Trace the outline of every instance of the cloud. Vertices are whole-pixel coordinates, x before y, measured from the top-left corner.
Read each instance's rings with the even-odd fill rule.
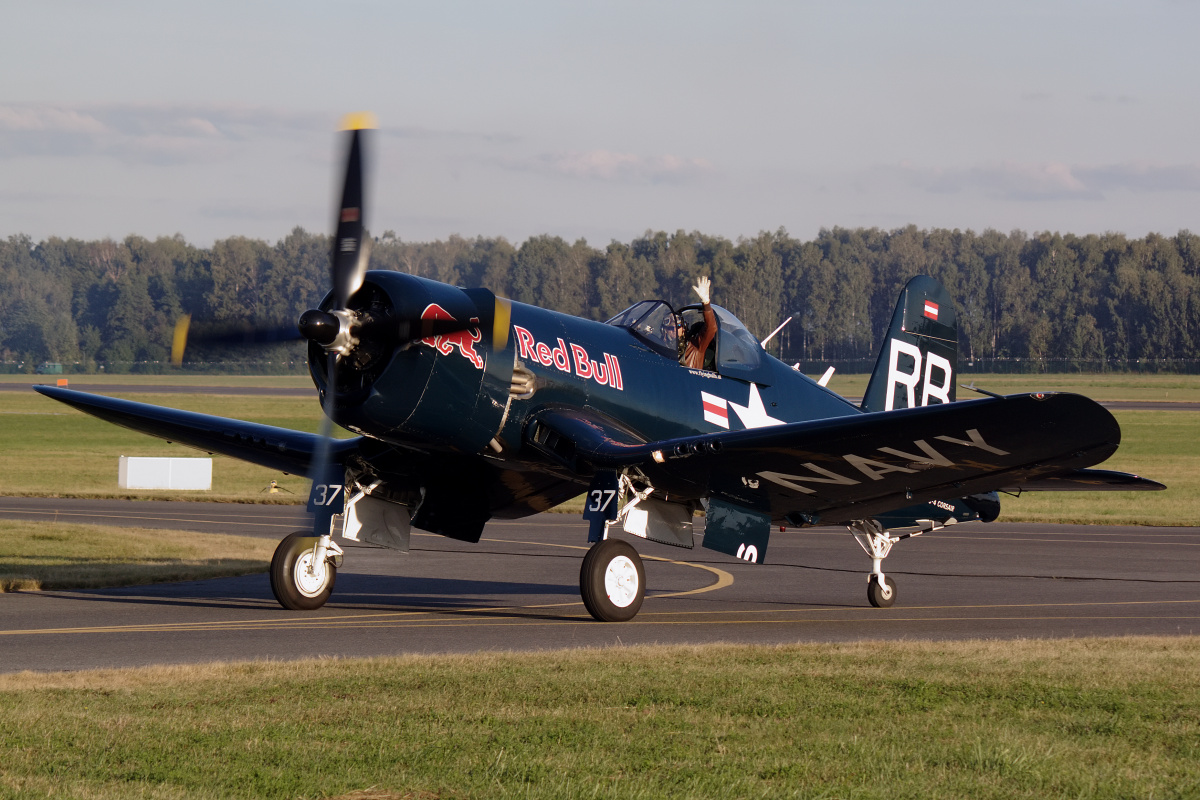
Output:
[[[167,164],[209,162],[226,158],[237,143],[266,135],[277,136],[283,133],[302,133],[327,128],[327,121],[313,115],[283,113],[270,109],[230,106],[136,105],[106,105],[73,107],[29,104],[0,104],[0,158],[31,156],[69,157],[99,155],[112,157],[128,163]]]
[[[1067,198],[1098,199],[1098,193],[1090,188],[1073,173],[1069,165],[1056,162],[1029,164],[1017,162],[1003,162],[997,165],[988,165],[965,168],[904,168],[910,181],[932,193],[954,193],[968,191],[979,192],[991,197],[1014,200],[1050,200]]]
[[[1084,181],[1100,190],[1122,190],[1146,192],[1176,191],[1191,192],[1200,192],[1200,164],[1180,165],[1158,165],[1143,163],[1132,163],[1095,167],[1077,167],[1077,173]]]
[[[1136,97],[1124,94],[1118,95],[1111,95],[1104,93],[1089,94],[1086,99],[1090,102],[1101,104],[1114,103],[1122,105],[1134,105],[1140,102]]]
[[[576,179],[626,183],[686,183],[711,172],[711,164],[703,159],[685,158],[673,155],[645,156],[601,150],[548,153],[527,159],[511,159],[501,162],[506,168]]]
[[[520,141],[520,137],[506,133],[490,133],[436,129],[419,126],[382,126],[379,130],[380,134],[393,138],[411,140],[477,140],[493,144],[507,145]]]
[[[1103,200],[1107,191],[1155,192],[1172,191],[1200,192],[1200,164],[1160,165],[1132,163],[1097,166],[1073,165],[1060,162],[1025,163],[1008,161],[998,164],[959,168],[921,168],[906,164],[901,165],[900,174],[907,183],[937,194],[974,192],[996,199],[1016,201]]]

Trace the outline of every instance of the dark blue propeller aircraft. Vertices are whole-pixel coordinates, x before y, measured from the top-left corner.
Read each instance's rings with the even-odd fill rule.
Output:
[[[584,492],[591,547],[581,563],[580,590],[586,608],[598,621],[629,621],[642,605],[646,586],[640,555],[627,541],[609,536],[614,531],[691,549],[695,514],[704,513],[703,546],[756,564],[767,560],[772,530],[845,524],[872,560],[867,599],[876,607],[892,606],[897,590],[881,566],[895,542],[957,522],[997,518],[1000,492],[1039,490],[1154,490],[1165,486],[1133,475],[1089,469],[1114,454],[1121,429],[1110,413],[1084,396],[1037,392],[956,402],[957,328],[954,304],[941,284],[929,277],[913,278],[901,295],[861,406],[857,406],[771,356],[731,313],[707,302],[677,309],[662,301],[644,300],[604,324],[506,300],[485,289],[463,289],[393,271],[367,271],[369,238],[364,235],[361,124],[351,120],[346,175],[332,250],[332,292],[298,320],[298,335],[307,340],[310,370],[324,406],[324,429],[318,435],[43,386],[36,390],[100,418],[153,436],[312,478],[313,528],[286,536],[275,552],[269,575],[274,595],[288,609],[317,609],[329,599],[343,552],[331,535],[340,514],[342,537],[407,551],[411,527],[475,543],[489,518],[517,518],[543,511]],[[716,325],[702,358],[685,358],[687,333]],[[360,435],[334,441],[329,419]]]

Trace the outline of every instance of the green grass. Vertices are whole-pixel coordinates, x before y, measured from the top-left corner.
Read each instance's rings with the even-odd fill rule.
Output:
[[[1030,798],[1194,798],[1200,785],[1200,639],[1190,638],[992,642],[815,644],[778,647],[680,647],[222,665],[76,673],[0,675],[0,796],[228,798],[242,797],[633,798],[683,797]]]
[[[40,384],[55,385],[60,378],[68,380],[68,389],[74,384],[97,385],[177,386],[298,388],[311,389],[316,394],[312,379],[307,375],[279,375],[263,376],[241,375],[206,375],[178,372],[171,372],[161,375],[121,374],[78,374],[56,375],[16,374],[0,374],[0,383],[25,385]]]
[[[308,479],[271,470],[218,455],[213,456],[213,489],[208,492],[180,492],[118,489],[117,482],[119,456],[156,456],[199,457],[207,454],[106,423],[31,391],[27,393],[0,392],[0,440],[6,444],[0,454],[0,494],[45,496],[201,500],[237,502],[303,502],[308,490]],[[124,394],[127,399],[313,432],[319,427],[320,409],[314,399],[282,396],[243,396],[200,394]],[[293,494],[269,494],[262,492],[273,480]]]
[[[961,373],[957,378],[959,400],[979,396],[963,387],[973,384],[989,391],[1005,394],[1038,391],[1057,391],[1078,393],[1099,401],[1139,401],[1200,402],[1200,375],[1121,373],[1093,374],[983,374]],[[836,372],[829,385],[831,389],[847,397],[862,397],[870,375],[844,375]]]
[[[0,454],[0,494],[300,503],[307,494],[307,480],[215,455],[212,492],[127,491],[116,488],[118,456],[198,456],[199,452],[107,424],[32,392],[0,392],[0,440],[6,444]],[[1004,498],[1003,520],[1015,521],[1079,522],[1120,524],[1193,525],[1200,498],[1200,447],[1200,412],[1118,410],[1115,414],[1123,428],[1123,442],[1117,454],[1103,467],[1138,473],[1168,484],[1169,490],[1157,493],[1032,493],[1019,498]],[[320,412],[311,398],[267,396],[129,394],[129,399],[311,431],[317,430]],[[1052,385],[1106,399],[1134,391],[1130,382],[1156,381],[1154,392],[1200,391],[1200,379],[1189,376],[1045,376]],[[987,376],[1012,382],[999,388],[1004,392],[1038,388],[1036,376]],[[262,491],[273,479],[292,493],[271,495]],[[563,510],[579,514],[582,503],[568,503]],[[1086,392],[1089,381],[1099,383]],[[162,383],[173,376],[157,376]]]
[[[44,522],[0,521],[0,591],[98,588],[238,575],[266,571],[276,542],[257,538],[177,531]]]
[[[1122,427],[1122,443],[1114,457],[1098,467],[1136,473],[1166,484],[1169,489],[1159,492],[1059,492],[1029,493],[1017,498],[1002,496],[1001,521],[1188,526],[1196,525],[1196,511],[1200,504],[1200,411],[1115,411],[1114,415]]]

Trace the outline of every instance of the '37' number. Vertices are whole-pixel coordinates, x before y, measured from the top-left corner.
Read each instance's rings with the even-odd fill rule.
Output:
[[[333,505],[344,487],[341,485],[320,484],[313,486],[313,502],[320,506]]]
[[[587,510],[593,512],[602,512],[606,510],[615,496],[616,490],[611,489],[605,490],[597,490],[589,491],[589,501]]]

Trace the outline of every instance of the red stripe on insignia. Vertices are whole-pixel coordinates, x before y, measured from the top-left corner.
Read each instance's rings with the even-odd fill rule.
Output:
[[[703,407],[706,412],[710,412],[722,417],[727,417],[728,413],[727,408],[723,406],[717,405],[708,401],[703,401]]]
[[[924,316],[936,320],[938,319],[939,308],[937,304],[931,301],[924,301]]]

